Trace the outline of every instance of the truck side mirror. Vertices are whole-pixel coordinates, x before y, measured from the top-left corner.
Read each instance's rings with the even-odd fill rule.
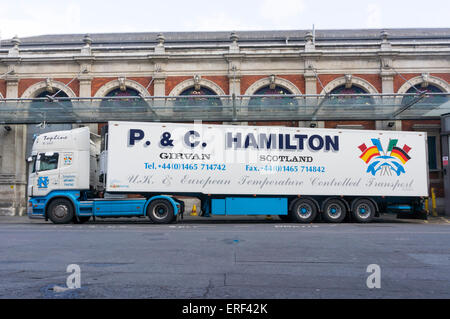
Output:
[[[33,161],[33,158],[32,157],[28,157],[27,160],[28,164],[29,163]]]

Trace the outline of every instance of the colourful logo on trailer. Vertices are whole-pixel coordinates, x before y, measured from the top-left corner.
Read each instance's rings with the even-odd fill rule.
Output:
[[[408,154],[411,149],[412,148],[405,144],[402,148],[397,147],[398,139],[391,139],[385,152],[379,139],[371,139],[372,145],[373,146],[367,147],[365,143],[358,146],[362,153],[359,157],[368,165],[366,173],[371,173],[374,177],[376,174],[383,175],[391,175],[394,173],[398,176],[405,172],[404,166],[411,158]]]

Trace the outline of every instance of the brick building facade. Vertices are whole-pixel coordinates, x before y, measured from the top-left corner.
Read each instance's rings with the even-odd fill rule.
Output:
[[[138,93],[144,96],[175,96],[184,94],[194,87],[214,95],[246,95],[261,94],[265,88],[275,87],[289,94],[322,94],[335,92],[372,93],[406,93],[415,88],[431,88],[438,92],[450,93],[450,29],[392,29],[386,30],[318,30],[314,35],[307,30],[291,31],[199,32],[142,33],[77,35],[50,35],[0,41],[0,98],[32,98],[59,91],[64,97],[101,97],[113,94]],[[30,147],[32,135],[43,131],[31,125],[17,125],[0,132],[0,214],[24,214],[26,210],[26,157]],[[430,167],[430,181],[439,198],[443,196],[442,169],[440,149],[440,121],[436,119],[399,120],[390,125],[386,122],[368,119],[354,120],[349,119],[341,120],[316,121],[316,127],[428,131],[431,157],[435,162]],[[248,121],[250,125],[310,126],[310,121]],[[50,129],[68,128],[64,126],[53,125]],[[89,124],[93,130],[98,130],[98,125]]]

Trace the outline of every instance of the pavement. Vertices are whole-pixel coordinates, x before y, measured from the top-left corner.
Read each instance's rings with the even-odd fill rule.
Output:
[[[143,218],[100,219],[80,225],[57,225],[41,220],[31,220],[26,217],[0,216],[0,298],[181,298],[185,299],[208,298],[304,299],[337,298],[450,298],[450,220],[445,217],[431,217],[427,220],[398,219],[389,214],[369,224],[346,223],[338,224],[321,223],[301,224],[281,222],[275,215],[271,221],[262,217],[204,218],[187,216],[182,222],[166,225],[156,225]],[[73,272],[67,272],[67,266],[76,264],[80,271],[80,288],[66,289],[73,281]]]

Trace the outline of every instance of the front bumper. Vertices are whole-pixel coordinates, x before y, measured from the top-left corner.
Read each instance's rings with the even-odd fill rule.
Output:
[[[30,219],[41,219],[45,218],[45,205],[44,203],[40,203],[37,201],[33,199],[32,199],[28,201],[27,214]]]

